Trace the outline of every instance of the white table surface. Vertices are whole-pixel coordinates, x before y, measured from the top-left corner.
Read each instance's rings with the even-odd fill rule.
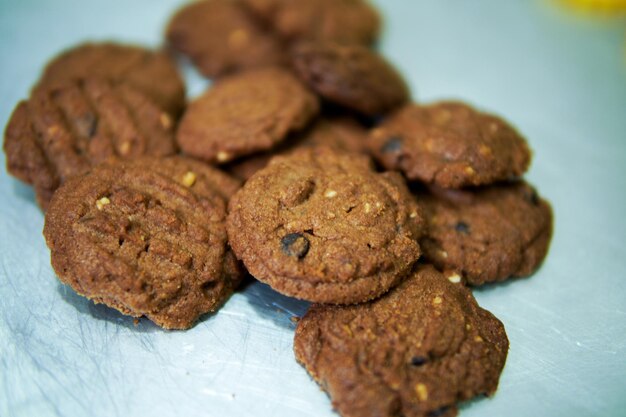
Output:
[[[380,49],[399,66],[412,85],[416,98],[423,101],[449,97],[464,99],[509,118],[527,137],[536,154],[528,177],[552,202],[556,217],[555,234],[547,261],[534,277],[475,291],[480,304],[503,320],[512,345],[496,398],[472,402],[461,407],[462,416],[626,416],[626,85],[625,21],[591,21],[563,13],[539,0],[379,0],[388,26]],[[295,361],[292,352],[293,325],[289,318],[306,310],[306,304],[282,297],[260,283],[252,284],[231,298],[222,310],[185,332],[164,332],[143,319],[136,328],[131,320],[103,306],[96,306],[59,284],[49,264],[49,254],[41,234],[43,218],[28,188],[1,171],[0,181],[0,416],[260,416],[333,416],[329,401]],[[158,46],[164,22],[179,2],[172,0],[0,0],[0,122],[5,125],[16,102],[27,94],[44,63],[60,49],[88,39],[118,39]],[[192,92],[202,91],[205,83],[192,76]]]

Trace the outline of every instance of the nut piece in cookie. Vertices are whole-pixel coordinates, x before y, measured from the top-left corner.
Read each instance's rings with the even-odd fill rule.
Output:
[[[470,291],[462,285],[452,283],[430,265],[421,266],[406,280],[381,298],[368,303],[351,306],[314,305],[298,323],[294,341],[295,354],[297,359],[330,396],[334,408],[344,417],[397,417],[455,416],[457,402],[483,394],[491,395],[495,393],[508,351],[508,340],[502,323],[489,312],[479,307]]]
[[[18,103],[5,130],[4,150],[7,156],[7,169],[12,175],[34,186],[39,205],[45,210],[54,191],[69,177],[86,172],[90,167],[110,158],[132,159],[142,156],[164,156],[173,154],[176,150],[173,131],[170,117],[139,90],[127,84],[101,79],[89,78],[69,81],[46,89],[38,87],[29,100]]]
[[[401,281],[421,254],[417,242],[422,232],[423,223],[421,211],[398,173],[376,173],[366,156],[325,147],[302,148],[288,155],[275,157],[267,167],[257,172],[231,200],[227,225],[231,245],[238,258],[242,260],[251,274],[283,294],[310,301],[338,304],[348,304],[366,301],[379,296]]]
[[[296,78],[286,70],[278,68],[265,68],[240,73],[221,79],[205,93],[190,104],[182,119],[177,134],[177,141],[184,153],[210,162],[225,163],[241,156],[269,149],[286,139],[289,133],[303,129],[319,112],[319,100]]]
[[[239,186],[238,182],[216,169],[199,162],[180,157],[105,162],[84,175],[71,178],[55,193],[45,217],[44,235],[51,252],[51,262],[60,280],[69,285],[78,293],[98,303],[103,303],[133,317],[145,316],[161,327],[172,329],[188,329],[202,314],[216,310],[239,283],[242,273],[228,245],[225,227],[226,201]]]
[[[521,277],[530,275],[537,269],[547,254],[552,233],[553,224],[552,211],[548,202],[539,197],[534,188],[525,182],[521,181],[484,187],[473,190],[449,190],[433,188],[429,191],[424,190],[416,193],[423,208],[429,225],[428,230],[421,243],[425,258],[441,269],[451,271],[471,285],[477,285],[504,280],[511,277]]]
[[[247,5],[260,17],[268,22],[271,27],[284,38],[289,41],[306,40],[316,40],[333,41],[348,44],[359,44],[370,46],[376,41],[380,32],[381,19],[378,13],[367,1],[361,0],[244,0]]]
[[[424,106],[412,104],[398,110],[371,132],[368,144],[371,152],[386,169],[401,170],[410,180],[418,180],[447,188],[484,185],[522,175],[528,168],[532,156],[525,139],[503,120],[495,116],[480,112],[465,104],[457,102],[441,102]]]
[[[297,73],[310,87],[325,99],[369,116],[375,116],[384,114],[405,103],[409,98],[409,91],[405,82],[393,66],[380,55],[366,47],[359,45],[345,45],[329,42],[309,42],[296,45],[291,56]]]
[[[46,67],[36,89],[49,87],[78,78],[89,78],[93,77],[104,78],[117,82],[126,83],[141,91],[162,109],[175,118],[181,113],[185,105],[185,87],[182,79],[173,60],[164,52],[151,50],[136,46],[126,45],[108,42],[102,43],[87,43],[79,45],[63,52],[52,60]]]
[[[255,19],[246,9],[239,0],[202,0],[186,5],[173,16],[167,28],[166,38],[169,45],[176,51],[189,57],[203,75],[210,77],[217,77],[240,70],[258,67],[285,64],[286,58],[279,41],[274,35],[263,29]]]

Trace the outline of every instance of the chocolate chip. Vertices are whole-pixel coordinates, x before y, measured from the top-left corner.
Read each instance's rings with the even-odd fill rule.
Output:
[[[411,358],[411,365],[416,366],[420,366],[424,365],[427,361],[427,358],[422,356],[415,356]]]
[[[455,230],[460,233],[467,234],[471,233],[470,232],[470,228],[468,224],[462,221],[459,221],[455,226]]]
[[[300,259],[306,256],[308,252],[310,244],[308,239],[304,235],[300,233],[292,233],[284,236],[281,240],[281,249],[286,255]]]
[[[443,415],[448,411],[449,407],[450,406],[445,406],[438,409],[431,411],[427,413],[427,417],[439,417]]]
[[[381,152],[384,153],[391,153],[399,151],[402,147],[403,143],[402,142],[402,137],[400,136],[391,136],[393,137],[389,138],[381,148]]]

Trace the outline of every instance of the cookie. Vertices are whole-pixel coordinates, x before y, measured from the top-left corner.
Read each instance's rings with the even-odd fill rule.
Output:
[[[292,61],[297,74],[307,85],[324,98],[332,102],[369,116],[375,116],[384,114],[405,103],[409,98],[409,90],[404,80],[391,64],[379,54],[362,45],[343,45],[331,42],[305,42],[294,47],[292,54]]]
[[[359,0],[244,0],[247,5],[273,28],[276,32],[289,41],[300,40],[316,40],[333,41],[348,44],[372,45],[378,38],[381,27],[381,19],[378,13],[367,1]]]
[[[183,81],[173,60],[166,53],[151,50],[140,47],[107,42],[101,43],[86,43],[65,51],[51,61],[46,67],[37,88],[46,89],[69,80],[95,77],[108,79],[129,84],[142,92],[149,97],[161,108],[175,118],[181,113],[185,105],[185,89]]]
[[[247,158],[229,164],[226,168],[228,172],[236,177],[245,181],[258,171],[266,166],[273,157],[278,154],[286,154],[302,147],[323,146],[330,146],[344,151],[360,153],[365,153],[365,145],[367,134],[365,128],[354,120],[346,117],[320,118],[316,123],[304,132],[299,134],[295,137],[284,142],[279,147],[268,152],[252,155]]]
[[[484,185],[522,175],[528,168],[531,158],[531,153],[525,139],[503,120],[495,116],[480,112],[465,104],[458,102],[442,102],[423,106],[414,104],[408,105],[394,113],[378,127],[372,131],[368,145],[373,155],[386,169],[401,170],[410,180],[418,180],[445,188]]]
[[[171,48],[180,53],[189,57],[203,75],[213,78],[244,69],[266,66],[285,64],[287,60],[278,38],[261,27],[238,0],[203,0],[191,3],[177,12],[171,20],[166,31],[166,39]]]
[[[423,224],[420,210],[398,173],[375,173],[368,157],[325,147],[299,149],[287,156],[276,156],[267,167],[253,175],[230,201],[227,225],[231,245],[236,255],[256,279],[266,283],[282,294],[314,302],[340,304],[363,302],[381,295],[404,278],[420,254],[418,242]]]
[[[45,210],[53,193],[67,178],[87,171],[91,166],[113,157],[129,159],[145,155],[158,156],[170,155],[176,152],[172,118],[158,107],[140,91],[128,85],[101,79],[89,79],[69,81],[46,90],[42,89],[35,91],[29,100],[20,102],[14,111],[6,128],[4,146],[7,157],[7,169],[12,175],[34,186],[38,203]]]
[[[319,103],[317,97],[306,89],[304,85],[286,70],[278,68],[264,68],[240,73],[220,80],[204,94],[189,104],[177,131],[177,141],[183,152],[191,156],[211,162],[225,163],[238,157],[269,149],[286,139],[289,133],[302,129],[312,120],[319,110]]]
[[[414,417],[453,416],[457,414],[456,403],[483,394],[490,395],[495,393],[508,351],[508,341],[503,324],[489,312],[479,307],[470,291],[462,285],[452,283],[432,267],[422,265],[400,285],[381,298],[365,304],[345,307],[338,306],[314,305],[299,322],[294,339],[294,350],[297,359],[329,395],[334,408],[344,417]]]
[[[548,251],[553,226],[552,213],[549,203],[539,197],[534,188],[524,181],[485,187],[475,190],[454,190],[434,189],[429,192],[423,191],[418,194],[418,199],[424,209],[429,225],[427,234],[421,241],[424,257],[441,269],[446,270],[457,279],[461,279],[471,285],[479,285],[490,282],[500,281],[512,277],[521,277],[531,275],[540,265]]]
[[[71,178],[55,193],[45,217],[44,235],[51,252],[51,262],[60,280],[69,285],[78,293],[98,303],[103,303],[133,317],[145,316],[161,327],[169,329],[183,329],[191,327],[202,314],[213,311],[230,295],[242,276],[236,261],[228,248],[225,226],[226,200],[239,184],[216,169],[181,157],[167,158],[154,158],[101,164],[85,175]]]

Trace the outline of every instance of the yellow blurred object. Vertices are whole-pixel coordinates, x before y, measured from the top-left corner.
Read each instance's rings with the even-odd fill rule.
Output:
[[[585,12],[588,12],[596,14],[610,15],[617,16],[626,14],[626,0],[557,0],[561,3],[572,8]]]

